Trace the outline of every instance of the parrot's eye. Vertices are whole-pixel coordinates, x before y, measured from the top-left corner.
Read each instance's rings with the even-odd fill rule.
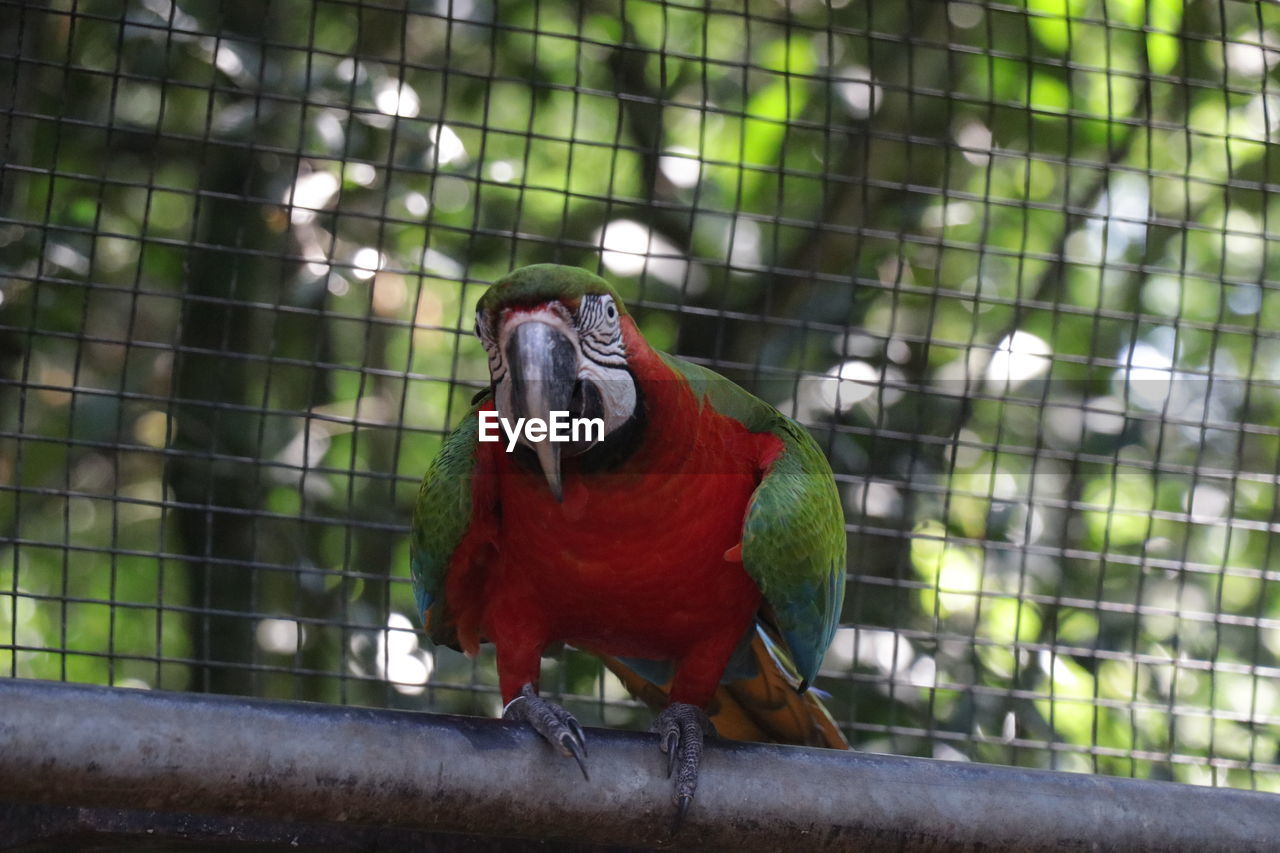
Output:
[[[607,305],[606,311],[606,315],[608,319],[613,320],[617,318],[617,312],[615,306],[611,303]]]

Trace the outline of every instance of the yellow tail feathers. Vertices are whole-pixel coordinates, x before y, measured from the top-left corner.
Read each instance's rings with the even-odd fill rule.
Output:
[[[812,692],[796,693],[795,685],[777,666],[757,633],[750,646],[759,674],[754,677],[720,685],[708,711],[720,736],[736,740],[782,743],[849,750],[849,744],[823,704]],[[600,655],[602,661],[622,682],[632,694],[654,708],[664,707],[668,702],[666,690],[641,677],[616,658]]]

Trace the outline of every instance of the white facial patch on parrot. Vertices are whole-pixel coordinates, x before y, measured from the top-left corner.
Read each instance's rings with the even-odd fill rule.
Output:
[[[636,406],[636,390],[633,377],[627,367],[626,353],[622,335],[620,314],[612,297],[606,294],[587,294],[581,301],[577,317],[580,352],[578,380],[592,383],[600,395],[606,436],[620,427],[634,414]]]
[[[606,437],[627,422],[634,413],[636,406],[636,390],[633,377],[627,369],[601,365],[588,359],[580,361],[578,376],[580,381],[589,382],[599,391],[602,409],[600,416],[604,421],[604,430]]]

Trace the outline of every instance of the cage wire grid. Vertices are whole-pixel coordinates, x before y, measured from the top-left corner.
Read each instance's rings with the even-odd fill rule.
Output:
[[[92,0],[0,1],[0,671],[11,676],[481,714],[500,708],[491,649],[473,661],[419,639],[407,577],[407,524],[421,474],[488,374],[470,319],[480,290],[514,266],[550,260],[598,270],[617,284],[650,342],[727,374],[805,423],[828,452],[846,506],[850,553],[846,612],[817,684],[852,743],[867,750],[1280,791],[1280,554],[1275,553],[1280,344],[1274,185],[1280,7],[1254,2],[864,2],[622,3]],[[644,727],[650,717],[591,657],[567,648],[544,662],[543,686],[587,723]]]

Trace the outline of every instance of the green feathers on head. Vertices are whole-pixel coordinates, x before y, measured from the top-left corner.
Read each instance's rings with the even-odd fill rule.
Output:
[[[582,269],[554,264],[535,264],[515,270],[489,287],[477,303],[477,308],[488,314],[513,306],[541,304],[553,300],[559,301],[567,307],[574,308],[583,296],[589,294],[607,294],[612,296],[619,312],[625,315],[627,311],[616,291],[603,279]]]

